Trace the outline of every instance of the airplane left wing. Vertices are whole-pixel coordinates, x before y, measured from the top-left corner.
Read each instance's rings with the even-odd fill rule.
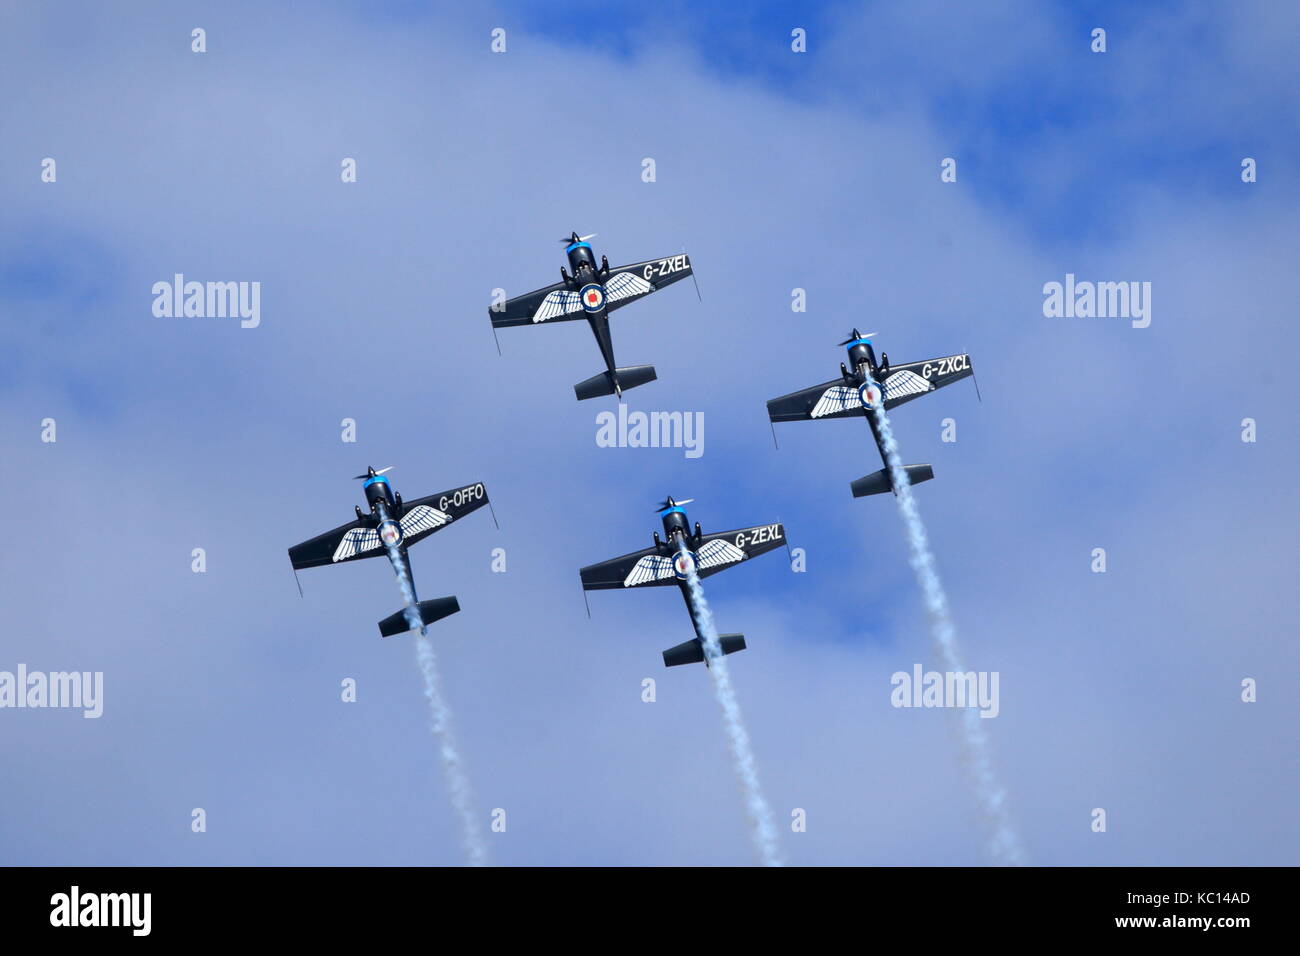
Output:
[[[328,565],[345,561],[366,558],[385,554],[385,549],[371,520],[363,519],[350,522],[289,549],[289,555],[294,569],[301,569]]]
[[[479,482],[404,503],[404,511],[400,522],[405,545],[410,546],[444,527],[489,503],[489,499],[483,483]]]
[[[668,585],[676,581],[673,565],[673,557],[652,547],[582,568],[580,574],[584,590],[614,589],[628,587]]]
[[[579,291],[568,287],[563,283],[556,284],[507,300],[500,311],[490,306],[488,310],[492,324],[497,328],[531,325],[549,321],[564,321],[578,319],[585,316]]]
[[[814,386],[766,402],[771,422],[779,422],[841,418],[860,417],[865,411],[856,388],[849,385],[841,377],[829,382]]]
[[[689,256],[684,254],[622,266],[612,269],[604,281],[607,311],[612,311],[686,277],[692,275],[693,271]]]
[[[955,355],[898,365],[891,365],[883,377],[886,411],[952,383],[973,375],[969,354]]]
[[[783,525],[776,523],[710,534],[702,536],[700,545],[696,549],[698,575],[703,578],[724,570],[742,561],[770,551],[786,544]]]

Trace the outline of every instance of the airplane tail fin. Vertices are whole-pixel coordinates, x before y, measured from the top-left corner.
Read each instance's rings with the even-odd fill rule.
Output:
[[[692,639],[663,652],[665,666],[669,667],[705,661],[704,647],[700,639]],[[723,654],[730,654],[746,649],[744,634],[719,634],[719,643]]]
[[[656,380],[657,376],[655,368],[649,365],[616,368],[616,378],[612,377],[608,371],[600,373],[574,386],[577,399],[581,400],[614,394],[619,390],[626,390]]]
[[[883,493],[894,490],[889,470],[886,468],[858,479],[851,483],[852,492],[854,497],[860,497]],[[928,464],[913,464],[904,466],[910,482],[912,486],[934,478],[932,466]]]
[[[417,608],[423,625],[428,625],[458,612],[460,608],[456,597],[452,596],[418,602]],[[389,637],[404,633],[411,630],[405,608],[389,616],[378,624],[382,637]]]

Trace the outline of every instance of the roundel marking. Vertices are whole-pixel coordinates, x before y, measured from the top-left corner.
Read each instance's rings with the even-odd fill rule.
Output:
[[[580,291],[582,306],[586,312],[599,312],[604,309],[606,298],[604,289],[598,283],[588,283]]]
[[[677,577],[684,580],[688,578],[689,574],[697,568],[698,564],[696,556],[691,552],[678,552],[674,559],[673,567]]]
[[[882,392],[879,385],[873,382],[868,382],[859,387],[859,392],[860,400],[864,407],[871,409],[881,402],[882,396]]]
[[[381,539],[386,546],[391,546],[396,545],[402,538],[400,527],[395,521],[388,520],[379,526],[379,534]]]

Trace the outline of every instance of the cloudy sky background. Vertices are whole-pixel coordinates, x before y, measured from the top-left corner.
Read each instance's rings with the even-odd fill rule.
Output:
[[[700,668],[663,669],[659,652],[691,635],[687,614],[672,591],[593,594],[587,620],[577,568],[649,544],[657,499],[686,496],[706,530],[783,520],[809,570],[793,574],[780,551],[706,582],[719,627],[749,637],[732,668],[788,860],[796,864],[982,864],[983,844],[945,711],[892,709],[889,675],[934,659],[893,501],[850,497],[848,482],[880,466],[862,422],[785,424],[774,450],[763,401],[834,376],[850,326],[875,332],[895,363],[969,349],[980,379],[905,406],[893,418],[906,461],[933,462],[936,479],[917,490],[971,668],[1001,672],[1001,715],[988,727],[1030,858],[1040,864],[1296,864],[1297,425],[1294,410],[1298,12],[1288,4],[1070,5],[829,4],[794,13],[763,3],[745,15],[687,5],[613,6],[598,24],[589,5],[320,4],[9,4],[1,37],[0,475],[9,491],[0,669],[104,671],[105,712],[0,710],[0,859],[9,864],[458,864],[462,858],[408,639],[379,640],[374,623],[401,605],[390,568],[378,561],[304,572],[300,600],[284,549],[348,519],[362,492],[351,475],[385,465],[406,498],[484,480],[502,526],[479,513],[412,549],[421,596],[458,595],[464,611],[432,628],[478,803],[508,813],[488,848],[497,864],[734,864],[751,862],[743,813],[708,679]],[[626,394],[629,409],[703,411],[706,451],[597,448],[595,415],[614,401],[574,402],[572,387],[602,364],[585,323],[502,331],[498,358],[485,310],[495,286],[516,295],[553,281],[564,258],[555,239],[576,228],[617,264],[690,249],[705,300],[681,284],[615,314],[619,363],[657,365],[659,381]],[[153,317],[151,285],[180,271],[189,279],[261,281],[263,322]],[[1152,322],[1044,318],[1042,286],[1065,277],[1152,282]],[[340,183],[342,158],[358,160],[359,183]],[[956,157],[959,182],[940,183],[939,162]],[[792,28],[808,29],[808,54],[790,52]],[[339,702],[342,678],[358,680],[358,703]],[[1089,52],[1095,26],[1108,29],[1108,53]],[[190,573],[192,548],[207,549],[208,573]],[[1245,156],[1258,160],[1259,183],[1239,181]],[[193,27],[206,28],[208,53],[189,52]],[[58,160],[58,183],[40,182],[42,158]],[[1107,809],[1108,833],[1090,832],[1092,808]],[[39,441],[44,417],[58,420],[57,444]],[[1258,420],[1258,443],[1240,441],[1242,418]],[[807,833],[789,833],[791,809],[807,811]],[[1107,548],[1109,571],[1090,573],[1094,547]],[[1258,703],[1239,701],[1245,677],[1259,681]],[[339,441],[344,417],[358,421],[358,443]],[[494,27],[507,30],[508,53],[488,49]],[[190,832],[192,808],[207,810],[207,833]],[[643,678],[658,680],[657,703],[640,701]],[[508,573],[490,572],[495,547],[507,549]],[[793,288],[807,289],[807,313],[790,311]],[[657,182],[641,182],[642,158],[657,160]],[[957,420],[958,442],[939,440],[945,417]]]

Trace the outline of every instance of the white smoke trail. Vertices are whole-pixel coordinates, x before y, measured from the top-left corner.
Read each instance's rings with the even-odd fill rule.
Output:
[[[437,663],[431,640],[424,635],[415,635],[417,658],[425,682],[425,695],[429,703],[433,730],[438,739],[445,776],[447,780],[453,806],[461,822],[462,838],[469,866],[486,866],[487,853],[475,811],[472,789],[452,732],[450,711],[442,694]]]
[[[402,558],[399,549],[394,546],[387,546],[387,551],[404,599],[404,614],[410,629],[425,635],[426,630],[421,619],[418,608],[418,603],[413,583],[410,577],[406,563]]]
[[[453,807],[460,820],[462,840],[469,866],[486,866],[487,853],[475,811],[473,793],[452,729],[450,709],[443,695],[437,661],[431,640],[427,637],[417,606],[415,591],[404,562],[400,560],[396,548],[389,548],[389,556],[395,570],[406,603],[405,614],[414,634],[417,662],[424,680],[424,692],[429,705],[432,729],[438,742],[443,768]]]
[[[931,621],[933,641],[944,670],[954,673],[966,673],[945,591],[938,576],[935,559],[889,421],[882,401],[876,404],[874,410],[900,512],[907,530],[911,564],[922,590]],[[981,813],[989,830],[989,851],[996,863],[1024,865],[1025,857],[1019,837],[1010,819],[1006,793],[998,778],[992,757],[991,745],[976,707],[958,709],[959,736],[963,759],[972,777]]]
[[[762,865],[772,867],[782,866],[772,814],[761,788],[755,759],[736,693],[730,679],[726,659],[722,652],[715,625],[696,572],[692,566],[687,578],[696,611],[696,620],[704,640],[704,650],[714,684],[715,694],[723,714],[724,724],[736,773],[740,783],[746,808],[750,819],[755,852]]]

